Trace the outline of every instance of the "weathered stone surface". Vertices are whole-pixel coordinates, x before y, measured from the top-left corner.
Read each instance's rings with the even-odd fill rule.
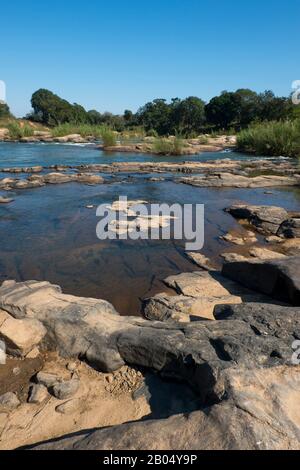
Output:
[[[272,251],[268,249],[259,247],[254,247],[249,250],[249,252],[250,256],[264,260],[271,259],[285,259],[286,257],[287,256],[283,254],[278,252]]]
[[[51,387],[56,384],[59,380],[59,378],[57,375],[47,372],[41,371],[37,373],[36,378],[37,383],[46,387],[47,388]]]
[[[81,173],[83,174],[78,174],[76,180],[81,183],[94,184],[102,184],[104,181],[103,177],[96,175],[85,173]]]
[[[135,317],[120,317],[108,302],[95,299],[80,298],[62,294],[59,288],[46,282],[29,281],[20,283],[6,281],[0,289],[0,306],[14,316],[35,318],[42,322],[48,331],[45,341],[49,347],[57,350],[63,357],[84,359],[96,368],[106,372],[117,370],[126,363],[156,370],[163,376],[170,377],[186,381],[191,385],[198,394],[200,402],[206,403],[218,400],[224,395],[219,376],[223,370],[237,365],[269,367],[273,365],[289,363],[291,356],[291,346],[299,331],[299,308],[280,307],[278,312],[272,305],[268,306],[276,322],[284,317],[286,332],[284,338],[271,333],[267,336],[258,334],[249,322],[242,319],[229,319],[217,321],[204,321],[178,325],[159,322],[151,322]],[[275,350],[280,350],[281,354],[273,354]],[[262,314],[261,323],[265,321]]]
[[[258,206],[242,204],[236,204],[225,210],[228,212],[234,217],[238,219],[247,219],[258,230],[264,232],[262,233],[277,235],[280,226],[283,222],[289,218],[289,216],[286,210],[282,208],[274,206]]]
[[[39,384],[33,384],[30,389],[28,400],[28,403],[36,404],[40,404],[44,402],[49,396],[47,388],[43,385]]]
[[[14,318],[3,310],[0,310],[0,339],[4,340],[8,353],[13,355],[24,356],[36,346],[40,343],[46,334],[46,330],[42,323],[35,319],[27,318],[21,320]]]
[[[224,260],[226,262],[232,262],[243,261],[247,261],[248,259],[248,258],[244,256],[237,253],[235,253],[225,252],[220,255]]]
[[[270,175],[266,175],[253,177],[249,177],[225,172],[201,176],[185,177],[180,179],[179,181],[186,184],[199,187],[225,187],[248,188],[272,187],[283,186],[295,186],[299,184],[300,177]]]
[[[224,263],[222,271],[223,275],[249,288],[290,304],[300,306],[300,256],[288,257],[281,260],[271,260],[267,261],[253,260],[229,263]]]
[[[214,307],[220,303],[241,303],[241,298],[237,296],[231,295],[216,297],[203,296],[195,298],[181,295],[173,296],[169,296],[166,294],[157,294],[156,296],[146,299],[143,303],[143,313],[146,318],[153,321],[164,321],[187,322],[194,320],[214,319],[213,314]]]
[[[221,237],[224,240],[233,244],[242,246],[246,244],[256,243],[257,239],[254,233],[249,231],[248,231],[244,234],[236,234],[228,233]]]
[[[43,177],[43,181],[46,183],[51,184],[59,184],[71,182],[75,179],[75,175],[70,174],[54,173],[49,173]]]
[[[210,271],[214,271],[216,268],[212,261],[204,255],[198,252],[187,252],[186,254],[188,258],[198,266],[202,268],[203,269]]]
[[[101,429],[91,430],[79,435],[68,436],[36,446],[36,450],[66,449],[71,450],[204,450],[300,450],[300,432],[299,406],[300,392],[300,367],[277,367],[269,369],[229,369],[223,375],[223,381],[227,399],[216,405],[188,414],[176,415],[164,420],[147,420]]]
[[[59,405],[55,408],[55,411],[58,413],[68,415],[66,414],[70,414],[79,407],[79,400],[77,399],[71,399],[66,402]]]
[[[52,389],[53,394],[57,399],[62,400],[68,399],[73,397],[77,392],[79,390],[80,382],[77,378],[72,378],[71,380],[67,381],[59,382],[55,384],[54,385]]]
[[[0,396],[0,409],[8,410],[10,411],[16,408],[20,405],[20,402],[18,398],[15,393],[11,392],[8,392]]]

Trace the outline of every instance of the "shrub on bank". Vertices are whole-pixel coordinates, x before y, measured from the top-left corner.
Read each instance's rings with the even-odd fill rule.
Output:
[[[103,146],[106,147],[108,147],[115,146],[117,142],[116,139],[116,134],[111,129],[107,128],[103,128],[101,133],[101,137],[103,142]]]
[[[34,132],[34,129],[32,128],[27,124],[26,124],[22,126],[16,121],[11,121],[13,122],[9,122],[7,126],[9,133],[10,138],[14,140],[17,140],[23,137],[29,137],[33,136]]]
[[[176,136],[175,138],[171,139],[161,138],[157,138],[154,140],[153,147],[153,151],[155,154],[162,155],[181,155],[183,152],[184,147],[184,143],[182,139],[180,137]]]
[[[249,128],[240,132],[237,137],[237,143],[239,150],[259,155],[274,156],[300,157],[300,120],[291,121],[278,122],[265,122],[249,126]]]
[[[92,136],[96,138],[100,138],[104,129],[103,126],[98,125],[80,124],[64,123],[52,128],[51,133],[53,137],[63,137],[67,135],[75,134],[79,134],[83,137]]]

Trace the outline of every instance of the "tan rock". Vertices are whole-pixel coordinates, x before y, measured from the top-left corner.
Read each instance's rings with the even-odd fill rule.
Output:
[[[0,311],[0,338],[5,342],[8,352],[13,355],[24,356],[36,346],[39,344],[46,334],[46,330],[40,321],[33,319],[29,319],[17,320],[7,313],[3,311]]]
[[[255,258],[266,259],[283,259],[287,256],[281,253],[275,252],[265,248],[255,247],[251,249],[250,248],[249,253],[250,255]]]

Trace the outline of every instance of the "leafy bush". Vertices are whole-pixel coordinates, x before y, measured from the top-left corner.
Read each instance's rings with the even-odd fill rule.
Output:
[[[272,122],[266,122],[252,125],[247,129],[240,132],[237,137],[237,143],[240,150],[258,155],[275,156],[300,157],[300,120],[296,120],[294,121]]]

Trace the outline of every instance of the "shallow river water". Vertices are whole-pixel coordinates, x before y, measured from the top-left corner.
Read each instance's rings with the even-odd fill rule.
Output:
[[[149,202],[170,203],[203,203],[205,207],[205,241],[202,253],[215,259],[224,250],[230,251],[230,246],[218,237],[231,229],[240,230],[240,226],[223,209],[234,202],[242,201],[255,204],[279,205],[290,210],[300,210],[300,191],[295,189],[273,189],[269,195],[264,189],[218,189],[198,188],[169,181],[153,182],[140,178],[134,180],[93,186],[74,183],[47,186],[40,188],[9,192],[16,199],[13,203],[0,205],[0,280],[10,279],[23,280],[29,279],[46,280],[60,285],[66,293],[106,299],[111,302],[121,314],[138,314],[140,310],[140,300],[157,292],[168,291],[162,281],[166,276],[186,271],[193,271],[198,268],[185,257],[184,243],[179,241],[134,241],[128,240],[100,241],[96,236],[96,226],[99,220],[96,216],[96,206],[103,203],[111,203],[122,195],[134,200],[141,199]],[[24,166],[38,164],[68,164],[95,163],[109,159],[114,161],[121,157],[112,155],[108,156],[98,155],[99,151],[88,147],[47,145],[46,156],[42,145],[0,144],[0,166]],[[122,159],[127,162],[131,156],[122,154]],[[87,205],[94,205],[94,209],[87,209]]]

